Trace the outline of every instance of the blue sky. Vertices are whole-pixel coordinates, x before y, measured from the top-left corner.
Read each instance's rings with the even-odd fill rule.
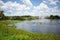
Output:
[[[0,0],[0,10],[4,10],[4,14],[7,16],[19,16],[26,15],[39,16],[47,16],[52,14],[53,15],[60,15],[60,0]]]

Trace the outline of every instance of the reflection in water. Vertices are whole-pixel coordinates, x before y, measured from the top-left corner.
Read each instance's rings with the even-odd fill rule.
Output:
[[[45,19],[42,19],[38,20],[26,21],[20,23],[16,23],[15,26],[20,29],[25,30],[32,32],[36,32],[43,33],[49,33],[60,34],[60,20],[49,20]]]

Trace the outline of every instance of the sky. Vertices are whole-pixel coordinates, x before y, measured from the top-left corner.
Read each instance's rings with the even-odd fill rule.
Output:
[[[0,10],[3,10],[5,15],[8,16],[18,16],[27,15],[38,16],[42,16],[55,15],[59,15],[60,17],[60,0],[0,0]]]

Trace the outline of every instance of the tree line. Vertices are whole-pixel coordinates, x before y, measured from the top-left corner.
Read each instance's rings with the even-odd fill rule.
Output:
[[[38,17],[36,16],[25,15],[23,16],[6,16],[2,13],[4,13],[4,11],[0,11],[0,20],[27,20],[38,19]]]
[[[60,16],[58,15],[51,15],[47,17],[44,18],[49,19],[60,19]]]

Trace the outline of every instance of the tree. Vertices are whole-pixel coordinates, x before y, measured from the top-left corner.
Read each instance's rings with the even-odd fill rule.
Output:
[[[0,19],[3,19],[4,15],[3,12],[5,11],[0,11]]]

